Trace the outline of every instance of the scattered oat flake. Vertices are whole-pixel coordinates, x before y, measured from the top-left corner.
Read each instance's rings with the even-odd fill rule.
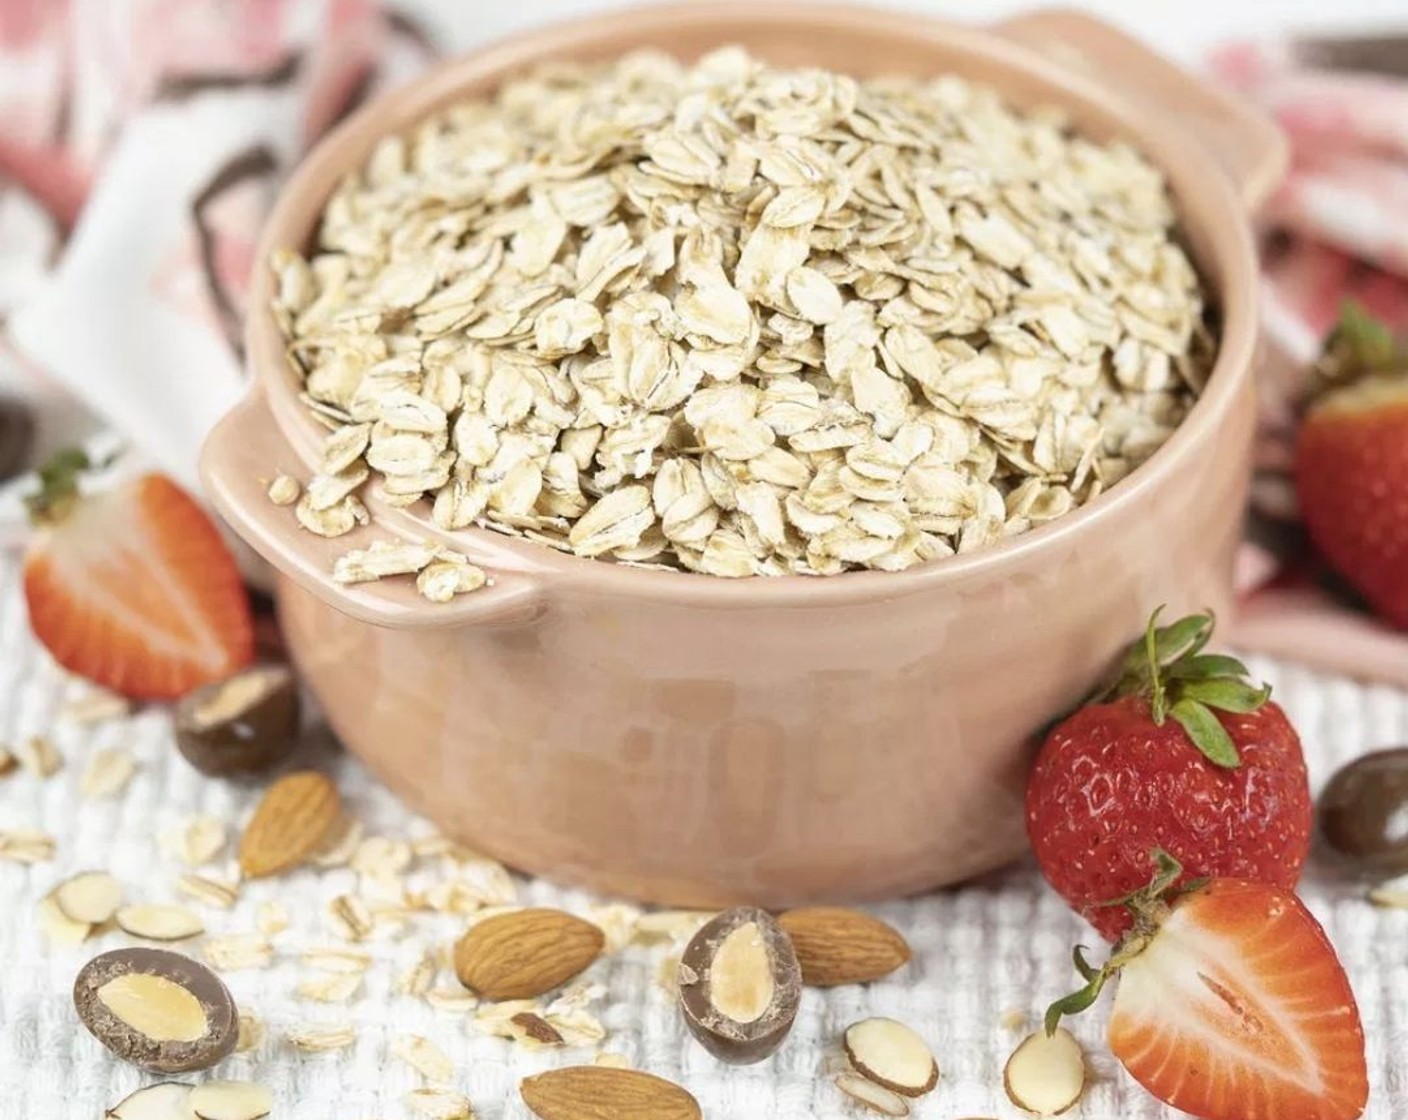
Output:
[[[268,498],[274,505],[281,506],[291,505],[298,501],[301,495],[302,487],[296,479],[286,474],[279,474],[268,485],[267,494]]]
[[[1408,887],[1390,887],[1382,886],[1370,889],[1367,894],[1368,900],[1377,907],[1396,909],[1408,909]]]
[[[437,1088],[424,1088],[411,1091],[406,1096],[405,1101],[411,1110],[432,1120],[472,1120],[473,1112],[468,1099],[456,1090]]]
[[[374,919],[366,903],[355,895],[341,895],[331,900],[326,911],[326,919],[329,926],[336,935],[350,941],[362,941],[373,931]]]
[[[617,953],[631,943],[635,936],[637,922],[643,913],[639,908],[625,903],[608,903],[589,906],[584,916],[604,932],[606,952]]]
[[[161,847],[172,857],[192,867],[202,866],[212,861],[220,854],[226,843],[226,827],[218,818],[207,815],[200,815],[188,819],[175,828],[161,835]]]
[[[252,1013],[246,1012],[240,1012],[238,1019],[238,1034],[235,1053],[246,1053],[261,1046],[266,1036],[266,1029],[261,1019]]]
[[[618,1052],[608,1051],[601,1051],[593,1058],[593,1064],[600,1067],[620,1069],[633,1069],[633,1065],[627,1056]]]
[[[453,1064],[443,1050],[432,1041],[422,1036],[413,1034],[402,1034],[392,1042],[391,1053],[404,1061],[430,1080],[444,1082],[452,1080],[455,1072]]]
[[[309,967],[330,973],[359,975],[367,971],[373,962],[370,954],[357,950],[338,948],[318,948],[304,951],[301,956],[302,962]]]
[[[203,946],[203,952],[208,962],[218,970],[231,971],[245,969],[259,969],[267,967],[273,960],[273,945],[260,933],[244,933],[223,935],[207,938]]]
[[[286,908],[283,903],[276,900],[266,900],[261,902],[256,910],[255,921],[256,928],[267,936],[273,936],[287,929],[290,924],[289,916]]]
[[[355,1043],[356,1035],[354,1028],[349,1024],[304,1024],[287,1029],[286,1038],[298,1050],[309,1053],[328,1052],[345,1048]]]
[[[360,973],[332,974],[308,978],[300,981],[296,988],[296,994],[301,998],[326,1003],[345,1003],[351,1000],[361,987],[362,977]]]
[[[20,829],[18,830],[0,831],[0,859],[23,864],[31,864],[48,861],[54,857],[56,849],[56,840],[50,835],[39,830]]]
[[[647,944],[660,941],[687,942],[714,914],[707,911],[683,910],[661,910],[642,914],[635,922],[634,932],[635,940]]]
[[[27,772],[40,779],[46,779],[56,774],[63,768],[64,762],[62,755],[48,738],[41,736],[31,736],[13,750],[21,765]]]
[[[239,887],[237,883],[193,873],[187,873],[178,878],[176,885],[178,891],[191,899],[224,909],[232,909],[239,897]]]
[[[1002,1029],[1013,1032],[1024,1032],[1029,1024],[1029,1015],[1024,1009],[1012,1008],[1003,1012],[1000,1018],[999,1023]]]
[[[100,749],[91,756],[80,783],[80,792],[83,797],[90,800],[112,797],[121,792],[136,772],[136,762],[129,749],[122,747]]]
[[[438,971],[438,966],[434,954],[426,952],[399,973],[393,983],[393,990],[396,994],[424,996],[430,991]]]
[[[382,877],[394,877],[406,871],[410,867],[414,854],[408,841],[379,836],[372,836],[364,839],[359,843],[350,861],[351,868],[361,874]]]
[[[124,697],[99,689],[91,689],[63,706],[61,714],[64,720],[82,726],[90,725],[127,717],[131,712],[131,703]]]
[[[320,849],[311,856],[309,862],[321,868],[330,868],[344,866],[350,861],[360,842],[363,831],[363,824],[352,816],[345,814],[338,824],[332,828]]]
[[[479,1004],[479,1000],[461,986],[443,986],[432,988],[425,993],[424,999],[434,1009],[451,1013],[462,1014],[475,1010]]]

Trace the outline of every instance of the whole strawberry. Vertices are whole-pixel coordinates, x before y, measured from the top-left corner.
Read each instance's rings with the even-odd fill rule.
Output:
[[[1328,368],[1328,387],[1315,398],[1300,428],[1296,449],[1295,474],[1301,517],[1312,540],[1329,565],[1362,596],[1375,613],[1395,627],[1408,628],[1408,352],[1398,345],[1384,327],[1351,305],[1329,342],[1322,370]]]
[[[1113,904],[1145,884],[1151,851],[1163,849],[1181,863],[1188,879],[1215,876],[1261,881],[1291,890],[1297,882],[1311,842],[1312,804],[1300,739],[1279,706],[1269,701],[1270,687],[1250,684],[1244,665],[1228,656],[1202,653],[1213,632],[1213,617],[1199,614],[1159,628],[1157,611],[1144,638],[1129,650],[1117,679],[1096,698],[1056,726],[1046,737],[1029,780],[1026,802],[1027,830],[1042,871],[1054,890],[1112,941],[1130,927],[1128,911]]]

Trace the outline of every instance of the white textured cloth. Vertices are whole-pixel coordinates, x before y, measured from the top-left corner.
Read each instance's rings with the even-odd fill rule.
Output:
[[[78,1023],[69,997],[73,976],[90,955],[128,942],[114,932],[74,949],[49,949],[36,921],[35,904],[56,881],[77,869],[106,868],[126,884],[129,900],[171,901],[181,867],[161,853],[159,832],[199,811],[241,824],[257,796],[257,787],[201,778],[175,752],[168,713],[158,707],[92,727],[79,727],[60,713],[84,688],[62,675],[29,637],[14,559],[0,561],[0,742],[47,734],[65,757],[65,769],[43,782],[23,771],[0,779],[0,830],[37,827],[59,838],[55,860],[27,867],[0,861],[0,1119],[89,1120],[150,1078],[112,1058]],[[1021,1008],[1035,1018],[1048,1000],[1072,987],[1069,946],[1094,937],[1043,884],[1029,863],[970,886],[877,908],[911,941],[916,959],[896,976],[871,986],[806,992],[794,1030],[777,1056],[754,1067],[720,1066],[686,1035],[674,1004],[655,980],[662,950],[635,947],[601,961],[587,974],[607,989],[595,1008],[609,1032],[604,1048],[624,1054],[635,1066],[682,1083],[698,1097],[709,1120],[795,1120],[857,1116],[824,1074],[843,1028],[865,1015],[887,1014],[913,1025],[931,1045],[943,1072],[938,1089],[915,1106],[915,1117],[1016,1116],[1001,1089],[1001,1069],[1018,1036],[1000,1024],[1004,1011]],[[275,1120],[398,1120],[413,1117],[403,1098],[424,1080],[388,1052],[395,1037],[408,1031],[434,1039],[456,1063],[456,1087],[469,1096],[481,1120],[527,1120],[516,1086],[523,1076],[555,1066],[592,1061],[594,1050],[534,1051],[474,1031],[467,1017],[434,1010],[418,998],[391,994],[392,978],[425,947],[453,940],[458,923],[437,915],[419,919],[408,937],[364,946],[377,958],[360,995],[346,1009],[299,1000],[294,987],[312,974],[298,962],[301,949],[337,944],[320,919],[327,900],[353,888],[352,871],[308,871],[247,885],[235,910],[200,908],[212,933],[252,930],[257,902],[279,898],[292,913],[293,927],[275,938],[279,956],[270,968],[225,974],[238,1003],[266,1022],[265,1044],[218,1067],[219,1076],[258,1079],[275,1091]],[[1378,910],[1363,900],[1362,887],[1338,882],[1313,865],[1303,893],[1329,930],[1355,985],[1366,1029],[1373,1087],[1370,1120],[1408,1118],[1408,911]],[[1364,750],[1408,742],[1408,693],[1317,676],[1293,667],[1257,661],[1303,736],[1317,788],[1334,767]],[[1170,1115],[1143,1093],[1102,1049],[1103,1009],[1074,1022],[1096,1075],[1077,1120],[1145,1120]],[[345,797],[370,833],[405,836],[424,828],[350,758],[331,762]],[[136,753],[140,769],[119,798],[94,802],[79,798],[79,779],[93,751],[122,744]],[[282,1036],[289,1027],[310,1022],[353,1022],[356,1045],[339,1053],[300,1055]],[[524,880],[520,899],[581,912],[601,899]]]

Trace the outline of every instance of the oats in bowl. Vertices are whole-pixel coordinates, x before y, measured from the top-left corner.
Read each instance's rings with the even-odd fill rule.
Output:
[[[360,173],[346,177],[327,203],[311,254],[276,253],[277,312],[309,406],[330,429],[322,468],[296,506],[303,527],[334,537],[366,520],[356,492],[373,476],[381,500],[407,506],[426,498],[440,528],[483,526],[587,557],[734,577],[898,569],[987,545],[1080,507],[1156,451],[1185,417],[1212,363],[1201,283],[1178,240],[1177,219],[1162,174],[1129,145],[1077,136],[1057,113],[1015,111],[993,89],[956,78],[859,80],[822,70],[778,70],[732,48],[687,67],[659,54],[632,54],[609,66],[558,65],[505,84],[494,98],[454,104],[407,133],[382,139]]]

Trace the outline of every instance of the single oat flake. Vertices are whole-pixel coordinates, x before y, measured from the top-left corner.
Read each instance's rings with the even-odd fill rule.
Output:
[[[657,53],[635,53],[608,66],[554,65],[504,85],[493,99],[452,104],[405,134],[385,138],[328,199],[310,256],[277,251],[275,309],[306,404],[329,430],[319,474],[307,481],[293,514],[308,532],[339,537],[369,520],[362,498],[416,510],[443,531],[481,526],[585,558],[730,577],[900,569],[989,546],[1080,508],[1146,460],[1179,426],[1208,375],[1214,350],[1201,283],[1185,252],[1164,176],[1129,144],[1083,138],[1055,110],[1016,111],[991,88],[952,76],[858,80],[826,71],[775,69],[731,47],[687,66]],[[334,571],[340,581],[413,577],[425,598],[443,603],[484,583],[479,569],[418,544],[353,549]]]

